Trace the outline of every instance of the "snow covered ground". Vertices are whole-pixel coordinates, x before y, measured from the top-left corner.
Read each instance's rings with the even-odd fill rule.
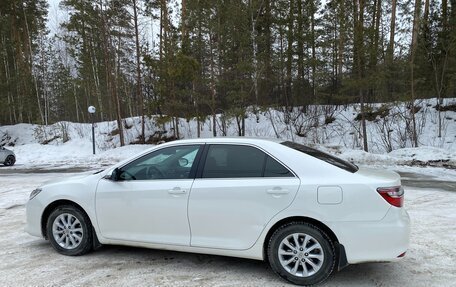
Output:
[[[47,241],[28,235],[23,231],[25,224],[25,203],[31,190],[46,180],[71,175],[59,173],[31,173],[29,174],[0,174],[0,286],[142,286],[146,284],[150,286],[289,286],[272,272],[266,263],[251,260],[116,246],[106,246],[97,251],[81,257],[68,257],[57,254]],[[437,189],[441,186],[438,181],[428,179],[428,184],[435,187],[424,189],[406,185],[406,207],[412,219],[411,247],[403,261],[392,263],[379,263],[352,265],[335,274],[324,286],[440,286],[445,287],[456,286],[456,255],[454,251],[456,234],[456,215],[455,210],[456,192]],[[412,184],[417,175],[408,177]]]

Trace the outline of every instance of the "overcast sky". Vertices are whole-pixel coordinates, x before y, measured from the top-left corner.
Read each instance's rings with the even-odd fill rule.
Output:
[[[49,4],[48,17],[48,21],[47,26],[49,30],[51,35],[58,33],[60,24],[68,19],[68,12],[64,11],[59,8],[59,4],[62,0],[47,0]],[[157,39],[158,24],[156,20],[154,24],[149,17],[143,17],[140,15],[139,17],[140,35],[141,38],[147,40],[151,48],[154,44],[153,39]]]

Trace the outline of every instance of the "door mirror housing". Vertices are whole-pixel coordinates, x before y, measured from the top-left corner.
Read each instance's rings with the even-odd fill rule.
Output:
[[[121,171],[119,168],[115,168],[111,173],[104,176],[103,178],[106,179],[114,181],[119,181],[120,177]]]

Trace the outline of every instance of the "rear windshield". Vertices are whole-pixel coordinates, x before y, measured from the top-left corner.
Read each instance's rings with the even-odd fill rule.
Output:
[[[281,144],[311,156],[323,161],[352,173],[358,172],[358,167],[354,164],[339,158],[323,152],[309,147],[304,145],[298,144],[290,141],[286,141],[281,143]]]

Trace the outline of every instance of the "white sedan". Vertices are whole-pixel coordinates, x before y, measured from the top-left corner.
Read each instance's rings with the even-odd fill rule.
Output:
[[[409,245],[410,225],[409,217],[403,206],[404,193],[398,174],[383,170],[363,168],[322,152],[296,143],[244,138],[215,138],[176,141],[160,145],[104,171],[48,183],[33,191],[27,204],[27,233],[48,239],[57,252],[66,255],[82,255],[105,243],[267,260],[277,274],[294,284],[309,285],[321,282],[346,265],[365,262],[396,261],[403,257]]]

